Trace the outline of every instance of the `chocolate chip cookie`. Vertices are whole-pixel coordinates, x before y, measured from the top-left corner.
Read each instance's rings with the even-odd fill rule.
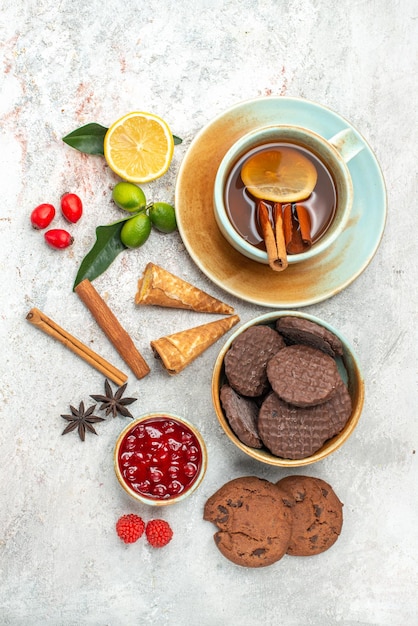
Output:
[[[323,480],[318,478],[303,476],[289,476],[277,482],[277,486],[288,494],[293,502],[293,523],[290,543],[286,553],[293,556],[309,556],[321,553],[330,548],[337,540],[341,532],[343,521],[343,505],[330,485]]]
[[[283,557],[288,548],[292,530],[292,510],[288,494],[271,482],[252,476],[247,476],[234,479],[225,484],[207,500],[204,509],[204,519],[213,522],[219,529],[214,536],[215,543],[222,554],[228,559],[237,565],[256,568],[270,565]]]

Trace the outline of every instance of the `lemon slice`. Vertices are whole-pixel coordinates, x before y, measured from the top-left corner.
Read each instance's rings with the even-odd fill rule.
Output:
[[[249,158],[242,167],[241,177],[249,192],[257,198],[281,203],[297,202],[306,199],[312,192],[317,182],[317,171],[313,163],[297,150],[292,148],[280,147],[280,148],[262,151]]]
[[[173,156],[174,146],[173,136],[166,122],[157,116],[149,113],[141,112],[132,112],[117,120],[108,130],[104,139],[104,153],[108,166],[125,181],[136,183],[146,183],[158,178],[167,172]]]

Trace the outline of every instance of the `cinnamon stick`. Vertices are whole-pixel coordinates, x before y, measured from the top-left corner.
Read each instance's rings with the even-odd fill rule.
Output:
[[[137,349],[133,341],[127,332],[121,325],[116,317],[88,279],[84,279],[75,287],[75,291],[85,305],[89,310],[100,327],[114,346],[122,358],[139,380],[145,377],[151,370],[144,359]]]
[[[61,327],[37,308],[32,308],[27,315],[26,318],[29,322],[64,345],[74,353],[99,371],[119,386],[126,382],[128,377],[123,373],[112,365],[107,361]]]
[[[269,265],[274,271],[282,271],[287,268],[288,264],[286,249],[284,239],[281,208],[280,204],[276,203],[273,208],[274,226],[274,231],[270,220],[268,208],[264,201],[258,200],[258,215],[264,241],[265,242]]]
[[[278,256],[281,262],[281,269],[283,270],[287,268],[288,264],[284,234],[283,226],[282,207],[280,203],[275,203],[273,207],[273,216],[275,228],[275,236],[278,254]]]
[[[286,249],[289,254],[297,254],[309,250],[312,244],[311,231],[311,222],[309,213],[303,205],[298,205],[294,203],[285,207],[283,216],[284,226],[284,233]]]

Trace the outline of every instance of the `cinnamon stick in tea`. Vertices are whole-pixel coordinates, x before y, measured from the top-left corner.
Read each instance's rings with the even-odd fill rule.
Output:
[[[284,234],[286,249],[289,254],[300,254],[310,249],[312,245],[311,230],[311,222],[309,213],[303,205],[293,203],[285,207],[283,215],[284,230]]]
[[[31,323],[47,334],[60,342],[78,356],[91,365],[119,386],[126,382],[128,377],[123,373],[108,362],[107,361],[61,327],[37,308],[32,308],[25,318]]]
[[[88,279],[84,279],[75,287],[75,291],[84,304],[89,310],[100,327],[114,346],[121,357],[129,367],[138,379],[142,379],[150,372],[150,368],[142,356],[139,352],[130,336],[127,332],[121,325],[116,317]]]
[[[286,249],[283,230],[281,205],[277,203],[273,206],[274,231],[270,220],[268,206],[260,199],[257,204],[258,208],[258,215],[263,238],[265,242],[269,265],[274,271],[282,271],[286,269],[288,264]]]

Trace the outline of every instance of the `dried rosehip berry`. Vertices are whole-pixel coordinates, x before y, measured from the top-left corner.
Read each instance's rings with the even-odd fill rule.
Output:
[[[30,217],[33,228],[41,230],[47,227],[52,221],[55,216],[55,209],[53,205],[45,203],[38,205],[32,212]]]
[[[47,231],[44,235],[45,240],[52,248],[59,249],[63,249],[68,247],[72,244],[74,240],[72,236],[66,231],[62,229],[52,229]]]
[[[64,217],[71,223],[75,223],[81,218],[83,209],[81,200],[76,194],[70,193],[65,193],[61,198],[61,210]]]

